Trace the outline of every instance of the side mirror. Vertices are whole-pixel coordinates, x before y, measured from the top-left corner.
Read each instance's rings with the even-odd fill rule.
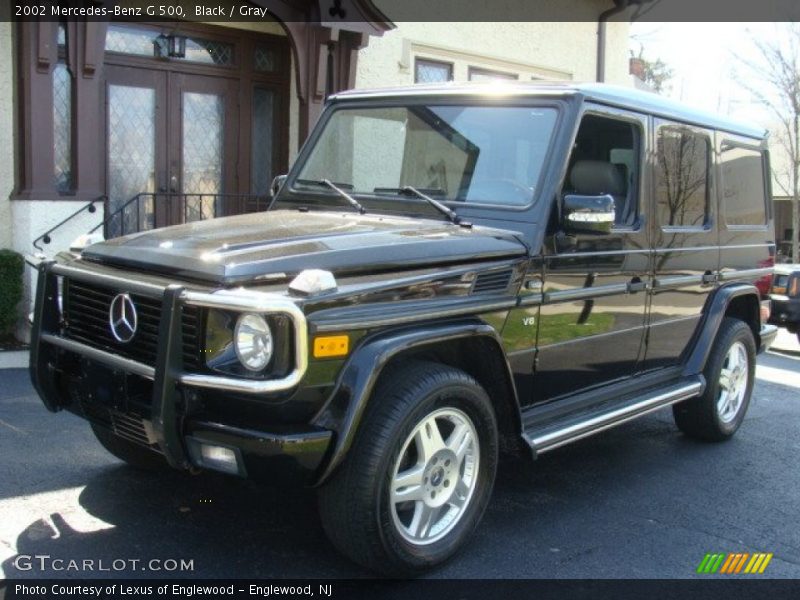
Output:
[[[566,195],[563,202],[563,228],[568,233],[603,234],[610,232],[614,224],[616,216],[614,198],[609,195],[590,196],[582,195]]]
[[[275,197],[283,186],[287,178],[287,174],[281,174],[273,178],[270,188],[270,191],[273,198]]]

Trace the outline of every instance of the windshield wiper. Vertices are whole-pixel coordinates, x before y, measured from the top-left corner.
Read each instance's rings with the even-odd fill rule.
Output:
[[[298,179],[297,182],[303,184],[309,184],[321,186],[325,186],[336,192],[340,197],[344,199],[361,214],[365,214],[366,211],[362,205],[353,197],[328,179],[316,180],[306,180]]]
[[[457,214],[457,213],[446,206],[442,203],[427,195],[412,186],[405,186],[399,189],[400,193],[413,195],[428,202],[432,206],[447,217],[453,224],[461,224],[461,219]]]

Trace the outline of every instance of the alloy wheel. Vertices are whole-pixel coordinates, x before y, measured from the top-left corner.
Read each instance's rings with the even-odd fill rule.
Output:
[[[736,341],[729,349],[724,359],[718,382],[719,390],[717,401],[717,409],[720,420],[724,423],[730,423],[735,419],[744,400],[748,385],[749,373],[749,362],[746,348],[742,342]]]
[[[462,411],[452,408],[443,408],[430,413],[418,423],[404,443],[393,469],[389,492],[390,509],[394,525],[401,536],[410,543],[420,545],[429,544],[441,539],[453,529],[467,510],[477,485],[480,451],[477,433],[472,420]]]

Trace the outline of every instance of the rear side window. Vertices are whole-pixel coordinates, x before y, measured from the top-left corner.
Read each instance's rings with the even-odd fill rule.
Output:
[[[722,211],[727,225],[738,226],[762,226],[766,224],[766,200],[763,156],[759,150],[736,145],[727,141],[722,144],[720,163],[722,198]]]
[[[659,130],[657,146],[656,187],[656,196],[658,221],[664,228],[703,228],[708,216],[708,175],[710,160],[710,142],[707,136],[686,128],[675,126],[662,126]]]

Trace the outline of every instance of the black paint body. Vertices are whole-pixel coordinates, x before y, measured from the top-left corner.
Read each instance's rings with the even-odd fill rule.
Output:
[[[346,456],[375,383],[388,363],[413,356],[452,364],[471,373],[490,392],[505,434],[524,448],[535,428],[561,415],[585,415],[654,387],[700,375],[721,319],[730,313],[750,323],[761,350],[770,344],[775,332],[760,325],[757,280],[770,276],[775,244],[769,207],[763,225],[731,228],[725,224],[717,161],[723,140],[730,138],[762,152],[768,169],[763,132],[690,111],[651,95],[599,86],[544,85],[515,88],[505,97],[465,88],[347,93],[334,97],[268,212],[178,226],[112,240],[87,248],[80,257],[60,257],[58,263],[84,271],[88,279],[115,276],[120,283],[113,291],[127,291],[126,279],[162,288],[154,379],[150,381],[47,343],[46,335],[70,337],[69,325],[57,309],[58,286],[52,262],[41,265],[31,352],[31,376],[48,410],[65,408],[113,427],[126,413],[146,423],[147,438],[177,468],[191,466],[185,439],[203,440],[234,448],[243,456],[246,476],[294,478],[313,484],[323,481]],[[328,193],[293,190],[292,182],[334,109],[350,106],[395,106],[424,102],[556,107],[559,117],[541,180],[527,208],[448,203],[463,220],[453,224],[420,199],[358,198],[367,210],[364,216],[331,200]],[[281,295],[296,302],[308,319],[309,338],[326,333],[349,334],[352,348],[344,359],[310,359],[304,379],[292,389],[272,394],[257,395],[188,388],[177,381],[189,362],[204,371],[202,334],[195,339],[182,329],[181,290],[211,291],[241,287]],[[560,203],[566,192],[571,151],[585,114],[621,119],[640,130],[635,219],[606,233],[569,233],[559,220]],[[707,216],[701,228],[666,229],[656,221],[654,150],[658,125],[664,122],[701,131],[710,141]],[[305,297],[287,292],[288,283],[304,269],[324,269],[333,273],[339,286],[331,293]],[[98,369],[107,371],[117,389],[97,411],[92,406],[94,396],[75,392],[96,385]],[[111,354],[122,351],[110,342],[102,349]]]

